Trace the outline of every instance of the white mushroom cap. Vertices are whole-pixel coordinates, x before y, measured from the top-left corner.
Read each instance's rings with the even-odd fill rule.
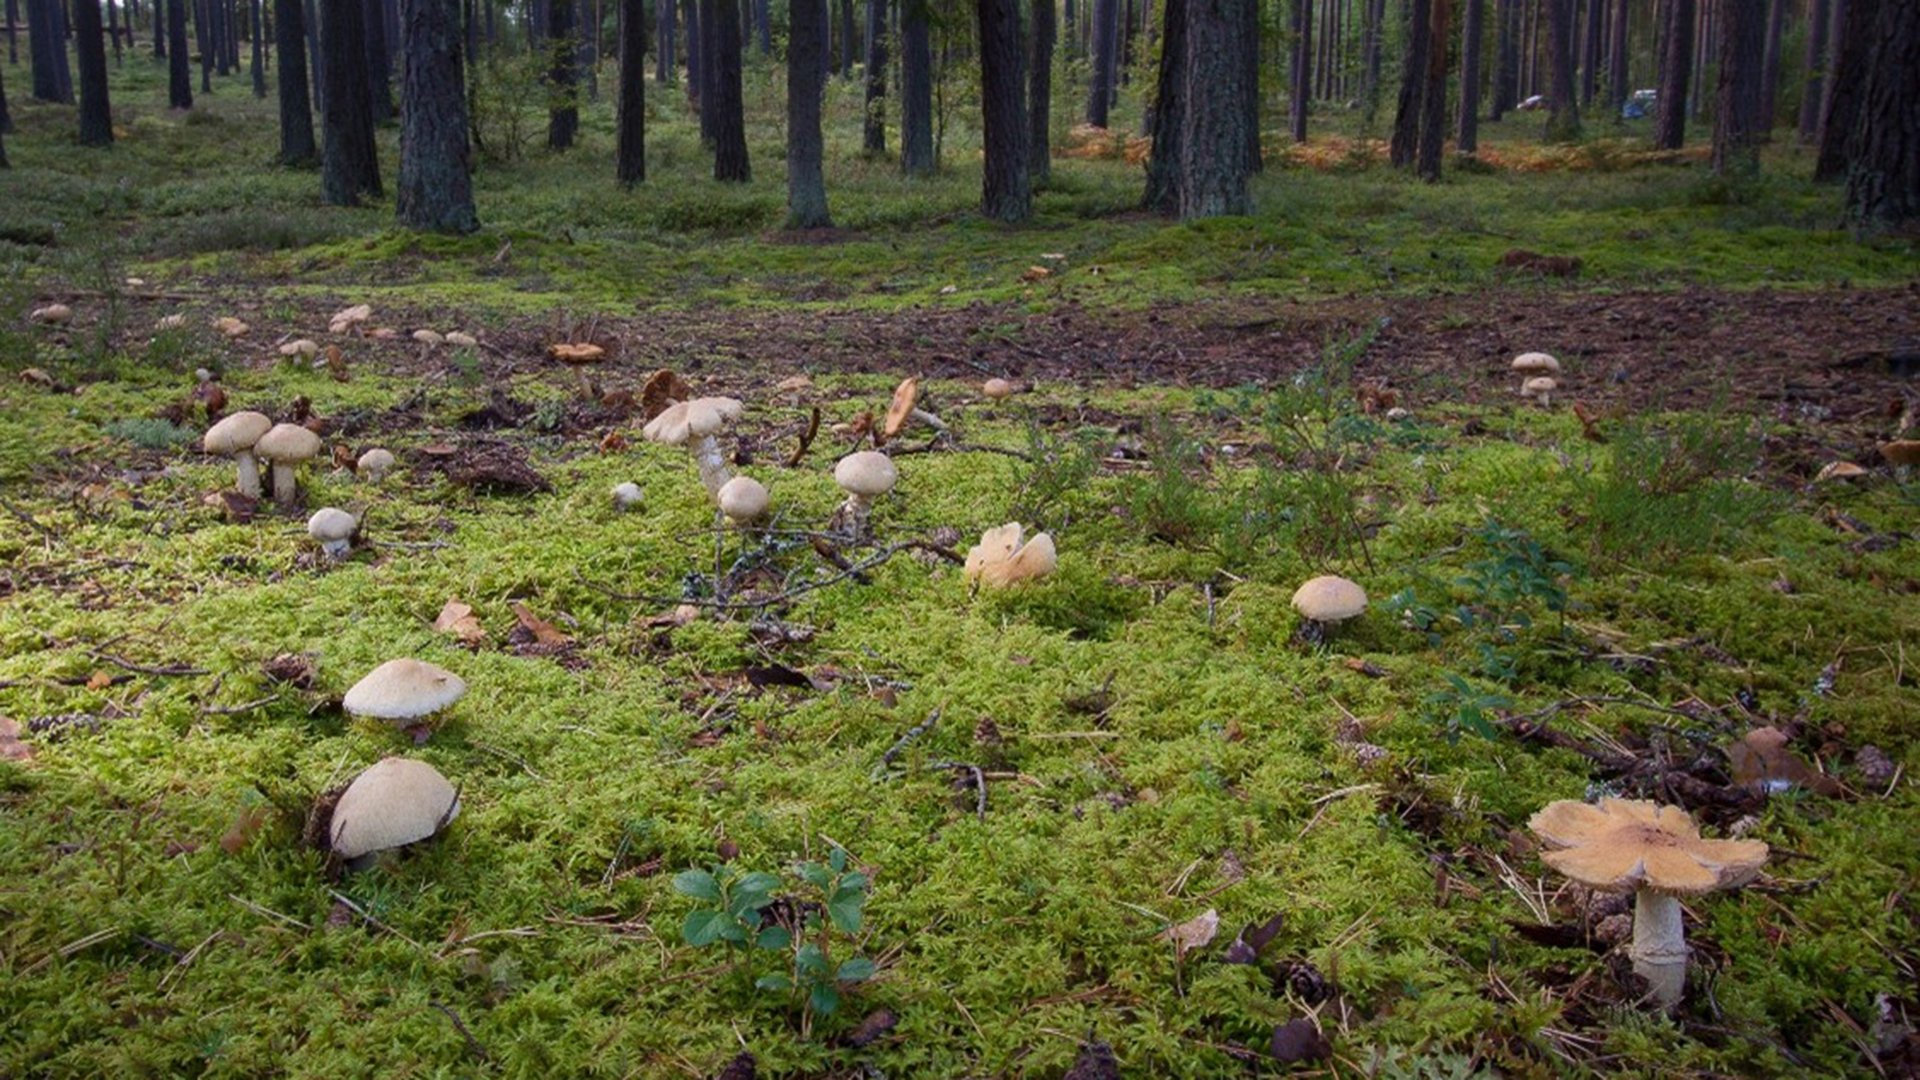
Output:
[[[1562,370],[1556,358],[1548,354],[1540,352],[1528,352],[1515,357],[1510,366],[1510,370],[1517,373],[1540,374],[1546,373],[1557,374]]]
[[[1048,575],[1057,567],[1057,552],[1051,536],[1043,531],[1022,542],[1023,526],[1019,523],[1009,523],[983,532],[980,543],[967,552],[964,568],[965,576],[986,586],[1000,588]]]
[[[322,444],[320,437],[302,425],[282,423],[274,426],[258,439],[253,448],[260,456],[276,462],[294,463],[312,458],[320,451]]]
[[[466,684],[460,677],[436,665],[408,658],[401,658],[384,663],[365,676],[348,691],[342,703],[347,712],[354,715],[390,720],[409,720],[435,713],[459,700],[466,691]]]
[[[357,519],[350,513],[339,508],[325,507],[315,512],[310,518],[308,524],[308,534],[314,540],[324,542],[340,541],[350,538],[358,525]]]
[[[1527,395],[1537,397],[1543,395],[1550,394],[1557,389],[1557,383],[1555,379],[1543,375],[1526,379],[1522,387],[1522,392]]]
[[[897,469],[890,457],[877,451],[862,451],[843,458],[835,468],[835,482],[844,490],[855,495],[869,497],[885,494],[893,488],[897,480]]]
[[[639,485],[631,481],[626,481],[615,486],[610,492],[617,508],[622,510],[626,510],[638,505],[643,500],[643,492]]]
[[[430,838],[459,813],[458,794],[442,774],[423,761],[389,756],[363,771],[350,784],[334,806],[329,831],[329,846],[338,857],[351,859]]]
[[[253,411],[240,411],[225,417],[208,429],[203,438],[203,449],[208,453],[226,456],[254,448],[259,441],[273,426],[272,420],[264,414]]]
[[[361,473],[366,473],[376,480],[380,479],[396,465],[396,459],[391,452],[383,448],[373,448],[364,452],[356,461],[356,470]]]
[[[736,476],[723,485],[717,494],[717,502],[722,513],[731,521],[738,523],[754,521],[765,513],[770,503],[770,495],[767,488],[757,480],[746,476]]]
[[[415,341],[429,345],[440,345],[446,342],[445,336],[433,330],[423,328],[414,330],[411,336]]]
[[[284,357],[296,357],[311,358],[317,355],[319,351],[318,343],[310,339],[303,338],[287,342],[279,346],[278,353]]]
[[[445,342],[450,345],[461,347],[473,347],[478,345],[477,337],[461,331],[450,331],[445,336]]]
[[[1010,396],[1014,392],[1012,384],[1004,378],[995,377],[987,379],[983,385],[983,392],[986,397],[995,400],[1000,400]]]
[[[1298,588],[1292,598],[1293,607],[1307,620],[1323,623],[1338,623],[1360,615],[1367,607],[1367,597],[1363,588],[1356,583],[1336,575],[1322,575],[1310,579]]]
[[[710,397],[681,402],[667,408],[643,428],[643,436],[650,441],[670,445],[684,445],[691,439],[713,434],[742,414],[743,404],[734,398]]]

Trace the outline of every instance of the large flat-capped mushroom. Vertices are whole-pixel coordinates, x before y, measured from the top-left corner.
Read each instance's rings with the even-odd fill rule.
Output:
[[[1304,620],[1305,636],[1316,640],[1325,637],[1334,627],[1363,613],[1367,605],[1366,591],[1357,583],[1336,575],[1321,575],[1310,579],[1297,588],[1291,603]]]
[[[458,793],[440,772],[423,761],[389,756],[363,771],[350,783],[334,805],[327,829],[328,846],[334,855],[361,869],[378,853],[431,838],[459,814]]]
[[[738,418],[743,412],[743,404],[736,399],[720,397],[703,397],[672,405],[644,426],[642,435],[649,441],[666,445],[688,447],[695,459],[703,486],[715,497],[731,476],[715,436],[730,421]]]
[[[273,498],[283,506],[290,505],[294,500],[296,492],[296,470],[299,464],[316,456],[322,448],[322,440],[314,432],[299,424],[282,423],[274,426],[263,435],[254,446],[254,452],[271,463]]]
[[[868,532],[868,519],[874,498],[892,491],[898,479],[897,467],[889,456],[877,451],[863,451],[846,456],[835,466],[835,481],[847,494],[847,498],[835,515],[836,520],[845,523],[845,531],[856,540],[866,539]]]
[[[1528,827],[1556,850],[1541,855],[1547,864],[1569,878],[1596,890],[1635,893],[1633,938],[1629,953],[1635,971],[1649,982],[1653,1001],[1666,1008],[1677,1004],[1684,995],[1688,957],[1679,898],[1737,887],[1753,879],[1767,859],[1769,847],[1761,841],[1703,839],[1693,818],[1683,809],[1646,801],[1605,798],[1596,805],[1570,800],[1555,801],[1532,816]]]
[[[342,706],[351,715],[383,720],[408,728],[420,728],[420,721],[453,705],[466,693],[466,683],[457,675],[436,665],[410,658],[399,658],[383,663],[350,688],[342,700]]]
[[[203,437],[203,448],[207,453],[235,457],[237,469],[237,488],[241,494],[257,499],[261,493],[260,478],[254,452],[257,443],[273,426],[272,420],[264,414],[254,411],[239,411],[228,416],[211,426]]]

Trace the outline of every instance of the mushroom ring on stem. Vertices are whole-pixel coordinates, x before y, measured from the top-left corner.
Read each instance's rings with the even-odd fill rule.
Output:
[[[666,445],[688,447],[694,456],[702,482],[710,495],[715,496],[731,476],[715,436],[728,422],[739,418],[743,410],[743,404],[734,398],[707,397],[678,403],[668,408],[644,426],[643,435],[649,441]]]
[[[889,456],[877,451],[863,451],[846,456],[835,466],[835,481],[848,495],[835,517],[844,522],[855,539],[864,538],[868,533],[868,519],[873,499],[892,490],[898,479],[897,468]]]
[[[271,463],[272,488],[274,499],[284,506],[293,503],[296,490],[295,471],[299,463],[311,459],[320,451],[322,444],[320,437],[310,430],[298,424],[283,423],[276,425],[260,437],[254,448],[256,453]]]
[[[203,438],[203,448],[207,453],[235,457],[237,467],[237,487],[241,494],[257,499],[261,493],[260,477],[254,451],[259,441],[273,426],[272,420],[264,414],[254,411],[240,411],[226,417],[208,429]]]
[[[1684,995],[1688,957],[1679,898],[1742,885],[1754,878],[1769,855],[1768,845],[1761,841],[1703,839],[1693,818],[1683,809],[1646,801],[1605,798],[1595,805],[1569,800],[1553,802],[1532,816],[1528,827],[1556,850],[1542,854],[1544,862],[1571,879],[1598,890],[1636,893],[1633,935],[1629,953],[1635,971],[1650,983],[1652,999],[1663,1008],[1678,1004]]]

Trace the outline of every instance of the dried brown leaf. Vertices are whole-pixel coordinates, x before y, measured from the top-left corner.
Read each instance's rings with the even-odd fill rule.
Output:
[[[1206,947],[1215,938],[1219,928],[1219,915],[1216,909],[1209,909],[1192,919],[1174,925],[1161,932],[1160,937],[1173,943],[1177,959],[1183,959],[1188,952]]]

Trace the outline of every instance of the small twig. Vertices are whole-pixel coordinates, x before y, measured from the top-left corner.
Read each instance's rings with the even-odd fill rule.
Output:
[[[158,676],[192,676],[209,674],[208,670],[184,665],[149,665],[136,663],[96,649],[86,649],[87,655],[99,661],[137,673]]]
[[[305,931],[311,931],[312,927],[308,924],[248,900],[236,894],[229,893],[229,899],[239,905],[260,915],[265,916]]]
[[[447,1017],[465,1041],[468,1050],[481,1062],[491,1061],[487,1050],[475,1037],[452,1009],[437,1000],[429,1001],[429,1006]]]
[[[255,700],[229,706],[203,706],[199,711],[203,716],[218,715],[234,715],[249,712],[279,701],[279,695],[275,694]]]
[[[984,822],[987,806],[987,784],[985,775],[979,766],[966,762],[940,761],[927,764],[923,767],[928,770],[954,770],[968,773],[976,790],[976,818]]]
[[[942,714],[942,708],[935,708],[925,721],[909,729],[893,743],[870,772],[870,779],[877,780],[882,779],[894,760],[912,743],[924,735],[936,725]]]
[[[206,948],[224,935],[225,930],[217,930],[177,960],[176,965],[163,976],[158,985],[170,995],[173,989],[177,989],[177,980],[183,976]],[[173,987],[169,989],[169,983],[174,983]]]
[[[796,467],[804,460],[819,430],[821,418],[820,409],[816,406],[811,409],[808,424],[800,435],[798,444],[785,463],[788,468]]]
[[[9,513],[41,535],[46,540],[50,543],[56,539],[55,533],[48,527],[42,524],[3,496],[0,496],[0,507],[4,507]]]
[[[432,952],[422,944],[381,921],[369,913],[362,906],[338,891],[329,889],[328,891],[335,901],[346,907],[369,925],[396,937],[424,953]]]
[[[857,577],[883,564],[904,550],[925,550],[951,562],[964,563],[964,559],[950,550],[924,540],[913,540],[890,545],[859,561],[847,564],[845,568],[829,576],[802,582],[776,595],[745,600],[672,597],[649,594],[633,594],[620,592],[594,582],[576,572],[576,579],[581,584],[615,600],[663,605],[688,605],[720,611],[762,610],[786,604],[805,594]]]

